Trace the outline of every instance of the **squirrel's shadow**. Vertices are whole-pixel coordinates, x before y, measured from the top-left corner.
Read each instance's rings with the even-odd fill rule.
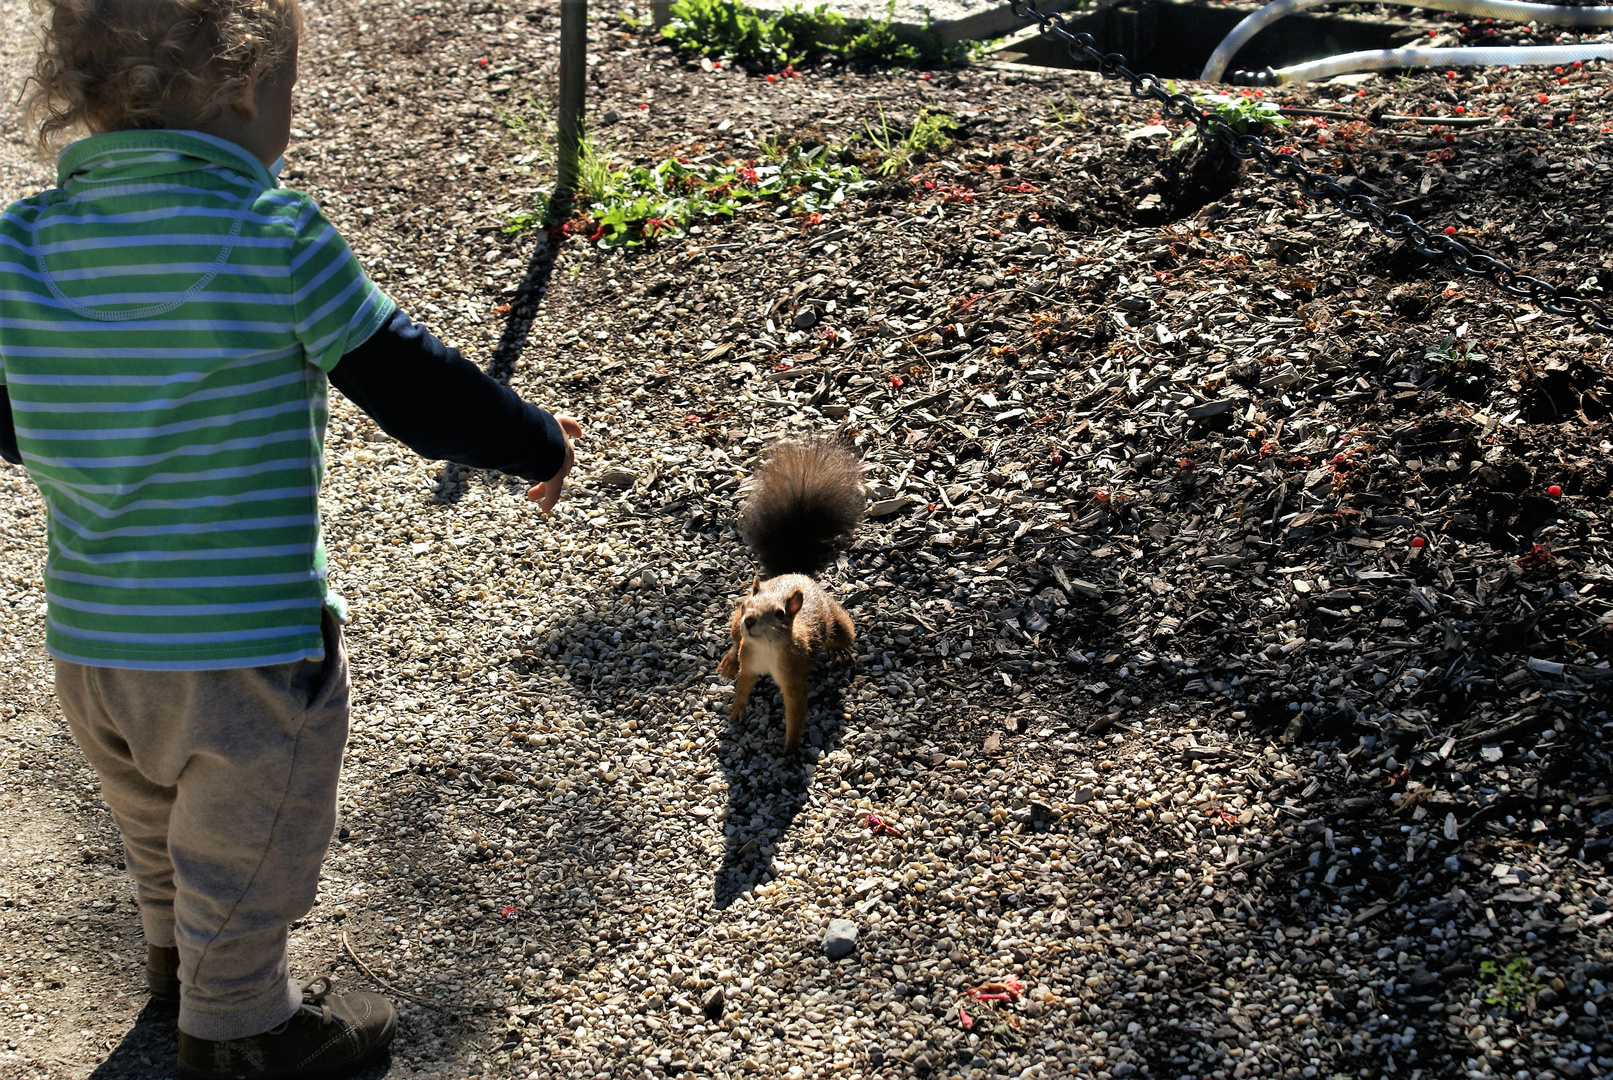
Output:
[[[776,852],[792,823],[809,801],[813,776],[807,769],[815,754],[819,761],[838,746],[847,726],[842,690],[854,674],[851,665],[830,662],[820,655],[808,679],[809,706],[801,759],[793,761],[783,750],[784,723],[781,693],[770,677],[758,682],[742,721],[725,721],[719,740],[720,763],[728,783],[728,799],[724,818],[725,854],[714,880],[713,903],[721,911],[769,876]]]

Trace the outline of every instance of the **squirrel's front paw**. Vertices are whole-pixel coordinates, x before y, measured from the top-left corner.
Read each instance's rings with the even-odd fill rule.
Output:
[[[737,650],[731,648],[721,659],[719,663],[718,672],[722,677],[731,679],[737,677],[738,671],[738,657]]]

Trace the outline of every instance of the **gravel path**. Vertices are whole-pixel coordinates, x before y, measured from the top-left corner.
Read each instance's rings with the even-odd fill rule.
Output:
[[[1109,150],[1126,193],[1080,173],[1086,217],[1066,235],[979,204],[944,244],[915,223],[901,191],[846,210],[847,237],[750,216],[721,234],[626,259],[501,230],[543,180],[512,118],[552,81],[553,9],[328,0],[312,5],[288,181],[310,190],[403,307],[589,429],[577,480],[553,519],[538,518],[512,481],[423,464],[337,400],[325,502],[334,578],[353,605],[354,726],[335,841],[317,908],[293,933],[294,970],[409,993],[389,1077],[730,1076],[1569,1077],[1612,1075],[1606,694],[1521,677],[1489,688],[1528,722],[1501,713],[1444,747],[1454,717],[1392,697],[1412,669],[1373,663],[1425,647],[1393,636],[1342,692],[1318,676],[1338,651],[1303,630],[1308,593],[1377,621],[1371,600],[1327,598],[1344,570],[1310,570],[1238,641],[1252,585],[1241,554],[1200,554],[1199,580],[1167,581],[1165,561],[1213,510],[1161,503],[1142,529],[1089,510],[1088,481],[1046,477],[1047,445],[1013,426],[1015,403],[1079,377],[1112,338],[1087,336],[1061,372],[1005,359],[969,416],[931,398],[876,400],[922,366],[848,375],[863,404],[810,407],[828,363],[801,337],[747,352],[780,301],[863,305],[941,274],[945,243],[998,245],[947,288],[995,290],[1010,263],[1065,257],[1073,267],[1164,249],[1125,214],[1141,193],[1123,170],[1152,167],[1142,141]],[[4,590],[0,632],[0,1076],[167,1076],[172,1019],[143,1006],[139,931],[111,822],[53,703],[42,641],[42,512],[25,475],[0,471]],[[728,522],[748,455],[776,430],[824,424],[842,415],[860,429],[877,497],[891,506],[827,583],[860,622],[858,665],[818,677],[805,764],[780,761],[781,705],[769,688],[740,728],[724,722],[730,690],[714,676],[725,615],[752,570]],[[1085,74],[1000,77],[824,74],[764,91],[731,71],[706,77],[600,19],[594,27],[593,112],[631,154],[776,130],[856,132],[869,93],[976,114],[978,162],[1012,162],[1051,103],[1117,131],[1149,121]],[[1176,587],[1225,606],[1219,649],[1248,658],[1239,675],[1192,664],[1122,627]],[[1261,180],[1243,178],[1214,258],[1249,269],[1248,292],[1298,286],[1258,231],[1279,212]],[[0,120],[0,201],[43,183],[8,112]],[[1208,490],[1225,512],[1242,482],[1227,438],[1197,434]],[[1602,594],[1591,556],[1531,596],[1540,609]],[[1178,474],[1131,454],[1115,487],[1192,489]],[[1121,400],[1083,435],[1091,451],[1151,407]],[[0,89],[11,102],[28,54],[13,34],[0,43]],[[878,243],[861,296],[834,247]],[[831,962],[822,941],[835,919],[856,925],[851,955]],[[1032,319],[993,307],[980,333],[1018,334]],[[1541,337],[1544,363],[1596,349]],[[1273,413],[1310,364],[1304,359],[1264,400]],[[1318,546],[1389,560],[1368,537]],[[1366,242],[1332,267],[1390,256]],[[958,356],[946,375],[961,388],[979,372]],[[945,533],[925,500],[959,505]],[[24,17],[22,0],[0,0],[7,27]]]

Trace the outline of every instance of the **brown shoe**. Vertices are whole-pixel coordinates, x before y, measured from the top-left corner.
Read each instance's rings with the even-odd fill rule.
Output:
[[[241,1039],[215,1041],[196,1038],[179,1031],[178,1074],[188,1080],[328,1080],[349,1075],[376,1060],[389,1046],[396,1031],[397,1013],[383,996],[367,993],[332,994],[329,979],[319,978],[304,986],[304,1001],[299,1011],[282,1024],[265,1033]]]
[[[180,997],[179,966],[179,954],[176,947],[159,947],[148,944],[148,955],[146,979],[150,996],[157,1001],[177,1003]]]

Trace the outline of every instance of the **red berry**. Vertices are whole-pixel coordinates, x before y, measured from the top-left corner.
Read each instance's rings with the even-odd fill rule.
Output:
[[[1465,115],[1466,110],[1464,106],[1459,105],[1454,108],[1454,112],[1458,115]]]
[[[1548,495],[1553,498],[1557,498],[1561,496],[1562,490],[1559,485],[1553,484],[1548,487]]]
[[[1444,230],[1445,234],[1455,236],[1458,230],[1453,226],[1447,226]]]
[[[777,76],[769,73],[766,77],[766,81],[770,83],[776,82]]]
[[[713,70],[719,70],[721,67],[721,61],[713,61],[712,66]]]
[[[1420,536],[1414,536],[1410,541],[1412,548],[1417,549],[1425,548],[1427,543],[1426,539]]]

